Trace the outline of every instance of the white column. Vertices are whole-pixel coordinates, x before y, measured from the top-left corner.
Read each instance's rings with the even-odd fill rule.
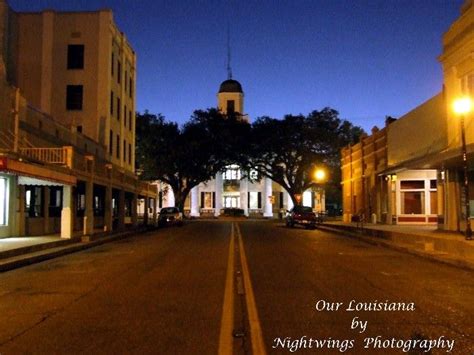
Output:
[[[243,179],[242,179],[240,183],[241,207],[244,211],[244,215],[248,217],[249,216],[248,201],[248,186],[249,182],[247,178]]]
[[[217,173],[215,179],[215,215],[217,218],[220,214],[220,211],[222,207],[222,198],[223,182],[222,173]]]
[[[198,217],[200,216],[199,207],[199,188],[200,187],[196,186],[195,187],[191,189],[191,209],[190,216],[193,217]]]
[[[290,195],[287,191],[285,194],[287,201],[287,209],[290,210],[294,207],[294,205]]]
[[[270,202],[270,198],[268,197],[272,196],[272,181],[269,177],[265,177],[265,181],[264,188],[265,191],[264,196],[264,217],[273,217],[273,207],[271,203]]]
[[[63,185],[63,197],[61,215],[61,238],[66,238],[68,239],[72,238],[73,232],[73,214],[72,216],[73,210],[72,187],[68,185]]]
[[[84,219],[83,234],[85,235],[89,235],[93,234],[94,219],[93,200],[93,182],[89,180],[85,182],[86,187],[85,196],[85,214]]]
[[[167,206],[165,207],[175,207],[175,199],[174,195],[173,190],[170,185],[166,185],[167,192],[166,194],[166,198]]]

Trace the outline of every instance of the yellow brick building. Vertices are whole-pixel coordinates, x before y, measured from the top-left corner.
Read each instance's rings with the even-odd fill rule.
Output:
[[[471,0],[467,0],[462,8],[460,16],[443,36],[443,51],[438,59],[442,63],[444,84],[440,93],[398,119],[388,124],[380,131],[373,131],[372,136],[363,138],[361,143],[342,149],[342,176],[344,215],[344,220],[349,221],[363,212],[366,219],[386,223],[437,224],[441,229],[463,231],[466,227],[466,202],[463,196],[463,185],[464,181],[461,142],[461,119],[453,110],[453,104],[456,98],[467,95],[474,99],[474,7]],[[473,111],[465,115],[465,135],[467,146],[468,169],[470,218],[474,217],[474,120]],[[378,150],[380,157],[385,156],[383,164],[376,164],[375,155],[365,149],[373,141],[381,142]],[[375,170],[370,167],[379,166]]]

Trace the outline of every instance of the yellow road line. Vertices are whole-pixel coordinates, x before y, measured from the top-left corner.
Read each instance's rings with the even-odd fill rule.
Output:
[[[265,355],[266,352],[264,343],[254,295],[252,286],[246,257],[241,234],[239,226],[237,222],[236,227],[237,235],[239,246],[241,260],[241,264],[244,284],[247,309],[250,328],[252,348],[252,355]]]
[[[225,286],[224,299],[222,310],[221,327],[220,334],[218,355],[231,355],[233,352],[233,335],[234,309],[234,243],[234,223],[232,223],[229,249],[229,253]]]

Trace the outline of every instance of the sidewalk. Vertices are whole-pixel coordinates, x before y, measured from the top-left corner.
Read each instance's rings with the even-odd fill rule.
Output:
[[[65,255],[124,238],[131,235],[145,232],[152,229],[152,227],[138,226],[138,227],[111,234],[104,235],[103,233],[94,234],[92,238],[82,240],[80,232],[76,233],[72,239],[63,239],[58,235],[10,238],[0,238],[0,272],[2,272]]]
[[[420,256],[433,260],[449,264],[474,270],[474,240],[468,241],[464,239],[464,235],[460,233],[438,230],[436,226],[413,226],[397,225],[365,224],[361,227],[355,223],[332,222],[326,221],[318,228],[333,232],[339,232],[344,231],[344,234],[373,244],[381,245]]]

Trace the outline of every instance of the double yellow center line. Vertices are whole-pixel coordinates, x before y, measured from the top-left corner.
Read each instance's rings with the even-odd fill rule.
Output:
[[[235,239],[236,237],[239,248],[241,271],[243,282],[247,313],[250,330],[250,336],[253,355],[265,355],[266,353],[257,309],[248,266],[241,234],[240,228],[238,223],[232,223],[227,271],[221,322],[221,326],[219,344],[219,355],[229,355],[233,354],[233,349],[234,307],[235,287],[234,285],[236,277],[235,262]]]

